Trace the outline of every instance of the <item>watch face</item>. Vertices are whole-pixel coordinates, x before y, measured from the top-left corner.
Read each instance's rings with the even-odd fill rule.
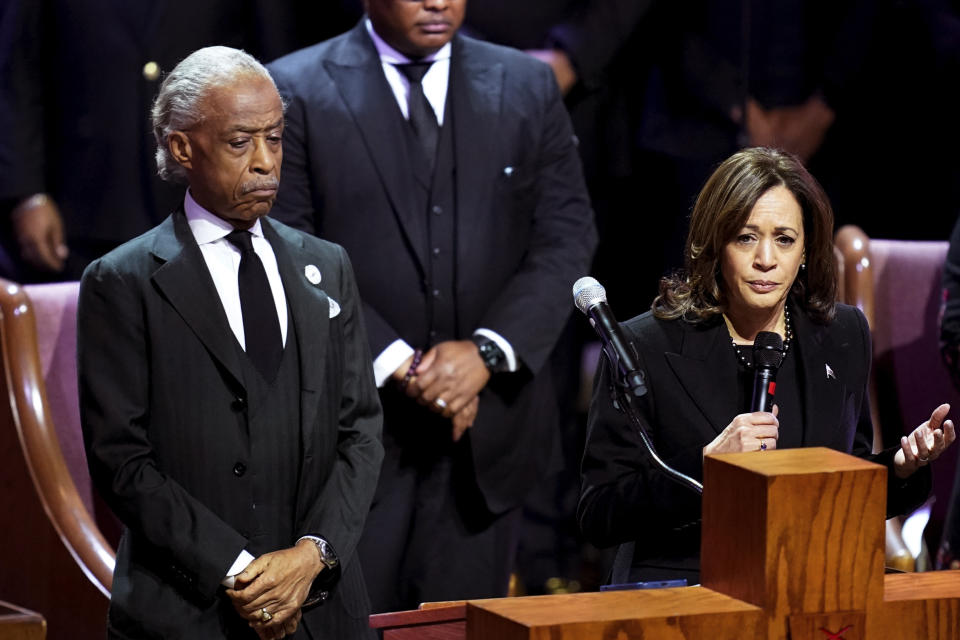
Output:
[[[329,567],[335,567],[338,563],[338,558],[327,541],[320,539],[317,544],[323,562]]]

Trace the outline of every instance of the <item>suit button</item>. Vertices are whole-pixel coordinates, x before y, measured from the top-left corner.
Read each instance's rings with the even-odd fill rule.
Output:
[[[246,410],[246,400],[242,397],[237,396],[231,403],[231,408],[236,412],[240,412]]]
[[[236,477],[241,477],[245,474],[246,470],[246,466],[241,462],[237,462],[233,468],[233,472]]]
[[[444,212],[443,211],[442,207],[438,205],[434,205],[431,210],[434,214],[438,216],[442,214]]]
[[[439,298],[441,294],[440,290],[438,289],[434,289],[432,292],[432,294],[434,298]]]

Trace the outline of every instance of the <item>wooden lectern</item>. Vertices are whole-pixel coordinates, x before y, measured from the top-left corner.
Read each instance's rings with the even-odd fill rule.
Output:
[[[384,631],[384,639],[548,640],[639,639],[676,640],[772,639],[776,640],[960,640],[960,571],[884,575],[884,523],[886,496],[886,468],[824,447],[708,456],[704,463],[701,586],[665,589],[482,600],[426,606],[420,610],[371,616],[371,625]]]

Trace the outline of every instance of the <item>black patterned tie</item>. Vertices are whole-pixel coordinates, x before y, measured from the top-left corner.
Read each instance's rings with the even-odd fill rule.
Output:
[[[226,236],[227,240],[239,249],[241,254],[238,276],[238,282],[245,341],[246,352],[254,365],[267,381],[272,381],[277,372],[283,350],[282,337],[275,303],[263,264],[253,248],[251,232],[243,230],[235,230]]]
[[[396,65],[409,82],[408,109],[409,121],[417,138],[421,144],[428,167],[432,168],[435,156],[439,134],[439,126],[437,117],[423,91],[422,80],[433,62],[416,62]]]

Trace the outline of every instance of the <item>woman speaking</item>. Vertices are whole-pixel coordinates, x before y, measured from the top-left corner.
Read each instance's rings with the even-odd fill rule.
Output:
[[[875,461],[888,467],[888,516],[904,513],[921,504],[930,491],[931,475],[927,465],[955,440],[953,423],[945,419],[950,405],[942,405],[895,447],[873,454],[868,389],[872,344],[866,319],[856,308],[836,303],[837,281],[832,209],[822,188],[795,157],[777,150],[757,148],[743,150],[722,163],[704,185],[693,210],[685,251],[685,270],[663,280],[652,310],[623,324],[624,333],[635,347],[649,392],[636,403],[659,455],[672,468],[701,481],[705,454],[824,446]],[[628,573],[617,578],[646,581],[685,578],[692,584],[699,582],[700,497],[650,464],[635,426],[615,408],[609,392],[610,374],[606,360],[600,362],[589,418],[578,517],[587,540],[600,547],[636,542]],[[770,411],[750,411],[754,384],[753,343],[760,332],[776,332],[782,341],[774,405]]]

